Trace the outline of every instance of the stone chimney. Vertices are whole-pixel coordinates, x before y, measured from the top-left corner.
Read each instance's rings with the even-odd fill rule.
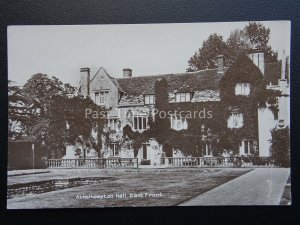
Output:
[[[283,53],[281,63],[281,80],[280,78],[278,82],[280,87],[281,92],[283,95],[287,95],[288,94],[287,89],[288,83],[286,77],[286,68],[287,70],[286,66],[287,60],[286,61],[285,51],[283,51]]]
[[[283,53],[281,63],[282,64],[281,69],[281,79],[286,79],[286,61],[285,52],[283,49]]]
[[[81,94],[85,97],[89,96],[90,92],[90,68],[82,68],[80,69],[81,77],[81,81],[80,79],[81,87]]]
[[[126,78],[132,77],[132,69],[128,68],[124,68],[123,71],[123,77]]]
[[[224,56],[223,55],[219,55],[215,58],[217,59],[218,72],[224,72]]]

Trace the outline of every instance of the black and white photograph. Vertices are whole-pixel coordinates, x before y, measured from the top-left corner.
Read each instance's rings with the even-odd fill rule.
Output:
[[[287,20],[271,21],[215,22],[199,23],[112,24],[92,25],[13,25],[7,27],[8,77],[8,130],[7,209],[91,208],[116,207],[196,206],[234,206],[255,205],[264,206],[275,205],[288,206],[292,204],[290,166],[290,71],[291,22]]]

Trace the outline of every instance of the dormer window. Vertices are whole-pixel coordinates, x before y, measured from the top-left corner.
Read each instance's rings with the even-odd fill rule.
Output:
[[[237,83],[235,86],[235,95],[241,95],[248,96],[250,93],[250,83]]]
[[[145,95],[144,98],[145,105],[146,103],[147,105],[150,104],[155,104],[155,95]]]
[[[181,93],[176,93],[176,102],[190,102],[191,100],[191,95],[192,94],[183,92]]]

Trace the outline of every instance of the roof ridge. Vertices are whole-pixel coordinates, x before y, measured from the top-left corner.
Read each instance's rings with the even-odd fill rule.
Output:
[[[117,79],[125,79],[136,78],[151,77],[157,77],[164,76],[173,75],[178,76],[183,75],[194,74],[202,72],[217,70],[219,68],[214,68],[212,69],[208,69],[196,71],[190,72],[174,73],[161,74],[147,75],[138,76],[130,77],[124,77],[114,78]]]

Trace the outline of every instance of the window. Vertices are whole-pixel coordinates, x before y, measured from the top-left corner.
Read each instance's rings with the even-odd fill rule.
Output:
[[[202,154],[205,156],[213,156],[212,152],[211,143],[203,143],[202,146]]]
[[[191,97],[190,93],[176,93],[176,97],[174,98],[176,98],[176,102],[190,102],[191,98]]]
[[[100,103],[99,96],[99,92],[95,92],[95,103],[98,104]]]
[[[110,144],[111,156],[119,156],[120,145],[117,143],[112,143]]]
[[[95,92],[95,103],[99,105],[103,105],[107,102],[108,98],[108,93],[110,92],[106,91],[102,91],[98,92]]]
[[[181,117],[176,115],[174,115],[169,119],[171,119],[170,124],[171,122],[171,129],[177,130],[177,131],[185,129],[186,130],[188,126],[187,123],[187,121],[185,117]]]
[[[108,127],[112,130],[116,130],[118,128],[119,122],[118,118],[112,118],[108,119]]]
[[[278,110],[274,110],[273,114],[274,116],[274,120],[278,120],[278,114],[279,114]]]
[[[253,140],[244,140],[244,153],[248,155],[249,154],[255,153],[254,152],[254,147]]]
[[[148,120],[146,116],[134,116],[133,125],[134,130],[146,130],[147,128],[147,124]]]
[[[241,113],[236,112],[232,112],[228,120],[228,128],[239,128],[243,126],[243,114]]]
[[[235,87],[235,95],[241,95],[248,96],[250,93],[250,83],[237,83]]]
[[[153,95],[145,95],[144,100],[145,104],[155,104],[155,96]]]
[[[142,158],[146,160],[148,157],[146,156],[148,156],[147,152],[148,153],[147,149],[150,145],[146,143],[144,143],[142,144],[143,150],[143,154]]]

